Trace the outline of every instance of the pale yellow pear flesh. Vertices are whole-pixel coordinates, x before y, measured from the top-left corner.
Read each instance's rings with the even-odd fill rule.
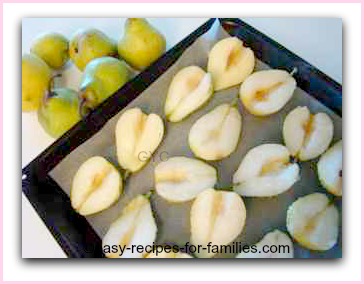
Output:
[[[237,108],[228,104],[223,104],[218,106],[208,113],[198,119],[193,125],[190,130],[188,138],[189,145],[193,153],[198,157],[205,160],[219,160],[225,158],[235,151],[240,137],[242,124],[242,118]]]
[[[343,151],[342,142],[341,140],[337,142],[322,155],[319,160],[317,166],[317,170],[319,179],[321,183],[328,192],[337,196],[342,196],[342,167]]]
[[[154,172],[155,186],[158,195],[171,202],[185,202],[193,199],[201,192],[214,186],[217,180],[217,172],[213,167],[199,160],[185,157],[171,157],[166,161],[159,163],[156,167]]]
[[[151,25],[144,18],[128,18],[125,24],[125,30],[123,38],[118,42],[118,53],[124,60],[134,68],[138,70],[143,70],[159,58],[166,50],[166,41],[163,35]]]
[[[115,132],[117,153],[118,161],[121,167],[131,172],[137,172],[147,163],[163,139],[164,131],[164,125],[162,119],[156,114],[144,114],[140,108],[133,108],[124,112],[120,117],[117,123]]]
[[[143,258],[148,254],[144,251],[139,253],[135,248],[137,246],[144,246],[142,247],[152,246],[157,236],[157,226],[153,214],[150,202],[146,196],[140,195],[131,200],[123,210],[119,218],[112,223],[102,241],[103,249],[107,246],[111,247],[114,246],[126,246],[123,254],[119,248],[117,252],[110,251],[105,253],[105,256],[109,258]],[[134,245],[134,250],[131,249]]]
[[[297,163],[290,163],[290,154],[287,148],[279,144],[262,144],[252,149],[246,154],[233,177],[234,191],[243,196],[254,197],[268,197],[280,194],[290,189],[295,182],[299,180],[299,167]]]
[[[191,236],[191,243],[197,246],[201,245],[202,247],[198,254],[196,251],[196,256],[200,258],[212,258],[215,254],[211,248],[209,252],[207,245],[211,242],[211,246],[217,246],[226,245],[235,240],[242,231],[245,225],[246,217],[246,210],[245,205],[241,197],[237,194],[233,192],[221,191],[217,191],[213,189],[207,189],[197,196],[192,205],[190,214]]]
[[[252,114],[258,116],[266,116],[277,112],[282,109],[291,98],[296,87],[296,81],[289,73],[283,70],[262,70],[254,73],[247,78],[240,87],[240,98],[245,108]]]
[[[286,145],[292,155],[303,161],[311,160],[321,155],[329,146],[332,140],[334,131],[334,126],[330,117],[325,113],[311,114],[307,107],[297,107],[290,112],[285,118],[283,126],[283,137]]]
[[[218,41],[213,47],[209,53],[208,60],[208,65],[207,69],[212,75],[215,90],[218,91],[240,84],[253,72],[255,64],[254,52],[249,48],[244,46],[242,41],[235,37],[231,37]]]
[[[105,210],[115,203],[119,198],[123,188],[122,179],[118,171],[112,164],[102,157],[96,156],[90,158],[82,164],[74,176],[70,195],[72,207],[81,215],[90,215]]]
[[[165,104],[165,113],[168,120],[172,122],[177,122],[182,120],[205,104],[209,100],[213,93],[211,75],[207,73],[198,66],[189,66],[180,70],[173,78],[170,84]]]
[[[57,33],[45,33],[36,38],[31,48],[31,52],[36,55],[43,59],[51,68],[55,69],[59,69],[63,67],[67,62],[69,58],[69,52],[68,45],[69,47],[68,39],[61,34]]]
[[[290,205],[287,212],[287,218],[286,223],[287,229],[291,236],[302,246],[311,250],[324,251],[331,249],[337,242],[339,230],[339,214],[337,209],[334,204],[332,204],[325,194],[319,193],[313,193],[300,198]]]
[[[293,244],[289,236],[279,230],[275,230],[266,234],[259,242],[255,244],[257,252],[250,252],[252,251],[247,252],[241,251],[235,258],[276,258],[280,259],[285,258],[294,258],[294,249]],[[277,250],[274,252],[271,250]]]
[[[22,111],[33,111],[37,110],[40,106],[43,98],[47,93],[52,75],[51,69],[49,67],[44,61],[37,56],[32,54],[25,54],[22,58]]]
[[[182,259],[189,258],[193,258],[193,257],[186,253],[179,252],[175,252],[171,251],[172,252],[167,252],[163,251],[163,252],[156,254],[158,253],[151,253],[146,256],[146,258],[178,258]]]

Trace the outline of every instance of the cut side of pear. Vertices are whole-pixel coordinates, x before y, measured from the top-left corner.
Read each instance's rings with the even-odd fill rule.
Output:
[[[205,160],[219,160],[228,156],[236,149],[240,136],[242,124],[242,118],[237,108],[227,104],[222,104],[203,116],[197,120],[191,128],[188,139],[190,148],[196,156]]]
[[[177,73],[173,78],[169,88],[165,104],[165,113],[168,120],[172,122],[177,122],[182,120],[196,110],[206,103],[213,93],[213,91],[211,75],[207,73],[198,66],[190,66],[184,68]]]
[[[117,252],[111,252],[105,253],[106,258],[141,258],[145,257],[146,253],[139,253],[136,249],[132,250],[131,247],[142,246],[144,247],[153,245],[157,234],[157,228],[155,220],[152,213],[150,202],[146,196],[139,195],[131,201],[123,210],[121,216],[115,221],[111,225],[109,229],[104,237],[102,242],[103,248],[115,246],[125,248],[123,254],[119,248]]]
[[[253,73],[245,80],[241,86],[240,91],[240,98],[244,106],[251,114],[259,116],[266,116],[277,112],[284,107],[291,98],[296,87],[296,81],[289,73],[283,70],[264,70]]]
[[[199,160],[185,157],[172,157],[166,161],[162,162],[156,166],[154,174],[156,191],[160,196],[169,201],[174,202],[182,202],[194,199],[198,194],[206,189],[214,186],[217,180],[217,173],[215,168]]]
[[[342,142],[341,140],[330,148],[321,156],[317,165],[318,176],[321,183],[327,190],[329,192],[337,196],[342,196],[342,161],[343,157],[342,148]]]
[[[117,155],[119,163],[123,168],[131,172],[135,172],[141,169],[146,164],[161,142],[164,134],[164,125],[162,119],[158,115],[153,113],[148,115],[144,113],[138,108],[134,108],[126,111],[121,115],[117,123],[115,132]]]
[[[176,252],[178,253],[172,251],[167,253],[168,252],[163,251],[163,252],[157,254],[155,253],[151,253],[146,256],[146,258],[179,258],[183,259],[188,258],[194,258],[188,254],[180,252]]]
[[[279,230],[274,230],[274,231],[267,233],[259,242],[255,244],[257,250],[258,251],[254,253],[250,251],[245,253],[243,251],[236,256],[236,258],[294,258],[294,251],[293,244],[290,238],[284,233]]]
[[[325,251],[330,249],[336,245],[338,237],[339,215],[337,208],[331,203],[325,194],[319,193],[313,193],[300,198],[291,204],[287,212],[287,219],[286,221],[287,229],[291,236],[302,246],[312,250]]]
[[[263,144],[250,150],[243,159],[233,177],[234,191],[243,196],[256,197],[268,197],[280,194],[290,189],[299,178],[299,167],[297,163],[290,163],[290,154],[287,148],[282,145],[276,144]]]
[[[316,158],[324,152],[329,146],[333,138],[334,126],[330,117],[325,113],[318,113],[314,115],[310,113],[309,109],[306,107],[297,107],[286,116],[283,127],[283,136],[285,143],[291,154],[300,160],[305,161]]]
[[[191,232],[191,243],[197,246],[201,245],[203,249],[196,251],[196,255],[201,258],[209,258],[213,257],[215,253],[210,248],[210,252],[207,246],[210,242],[212,246],[226,245],[233,241],[242,231],[244,227],[246,219],[246,210],[245,205],[241,197],[237,194],[233,192],[221,191],[217,191],[213,189],[207,189],[198,195],[192,204],[190,216]]]
[[[214,89],[217,91],[237,85],[241,83],[253,72],[255,64],[254,52],[249,47],[244,47],[243,42],[236,37],[231,37],[222,40],[216,43],[211,50],[208,57],[208,72],[212,74]]]
[[[102,157],[96,156],[89,159],[81,165],[74,177],[70,196],[72,207],[80,214],[85,216],[99,212],[108,208],[119,199],[122,189],[122,180],[120,174],[112,164]]]

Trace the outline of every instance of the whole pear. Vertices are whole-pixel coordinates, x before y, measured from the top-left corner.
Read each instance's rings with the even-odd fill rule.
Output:
[[[125,30],[123,38],[118,42],[118,51],[120,56],[130,65],[136,69],[141,70],[147,67],[162,55],[166,49],[166,41],[164,36],[144,19],[142,18],[128,18],[125,24]]]
[[[41,106],[38,111],[38,120],[46,132],[53,137],[57,138],[63,134],[68,130],[75,124],[80,120],[79,109],[79,104],[78,93],[72,89],[66,88],[57,88],[53,90],[48,92],[44,98],[43,104]]]
[[[103,57],[92,60],[86,67],[80,85],[80,96],[82,104],[82,112],[87,112],[87,109],[92,109],[99,105],[103,101],[114,93],[128,81],[130,77],[130,72],[128,66],[122,61],[112,57]]]
[[[26,54],[22,56],[22,111],[34,111],[38,109],[41,104],[42,99],[46,92],[48,88],[51,78],[52,74],[51,70],[47,64],[41,59],[37,56],[32,54]]]
[[[57,33],[45,33],[36,38],[31,48],[31,52],[44,60],[51,68],[56,69],[60,69],[66,64],[69,59],[68,43],[68,39],[61,34]]]
[[[96,29],[88,29],[84,30],[80,30],[75,33],[70,42],[69,53],[71,59],[78,68],[83,71],[86,65],[93,59],[102,57],[107,56],[117,56],[117,48],[115,42],[110,38],[102,32]]]

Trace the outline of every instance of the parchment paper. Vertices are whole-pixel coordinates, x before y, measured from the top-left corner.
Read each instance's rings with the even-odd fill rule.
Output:
[[[119,116],[128,108],[139,107],[146,113],[156,113],[165,119],[164,111],[164,103],[169,85],[173,77],[181,68],[192,65],[197,65],[206,70],[208,53],[214,43],[221,39],[230,36],[219,26],[215,26],[188,48],[175,64],[137,98],[118,114],[114,117],[95,135],[77,148],[71,153],[50,172],[51,176],[67,194],[69,194],[73,177],[81,164],[89,158],[95,155],[103,156],[117,166],[114,129]],[[237,96],[239,86],[224,91],[216,92],[207,105],[180,123],[165,122],[165,136],[160,146],[149,163],[139,172],[130,176],[124,183],[124,190],[120,200],[112,207],[100,213],[86,218],[102,239],[110,225],[119,215],[125,205],[138,194],[145,193],[154,188],[153,175],[154,167],[166,157],[183,156],[193,157],[187,142],[188,133],[193,123],[200,117],[221,103],[230,102]],[[279,113],[260,118],[250,115],[239,102],[239,109],[243,118],[243,124],[241,137],[237,150],[229,157],[217,162],[210,162],[218,171],[218,181],[217,188],[231,186],[233,174],[249,149],[264,143],[283,143],[282,134],[282,127],[284,119],[288,112],[298,106],[308,106],[312,113],[325,112],[333,119],[335,127],[333,143],[342,138],[341,118],[302,90],[297,87],[291,100]],[[235,241],[239,241],[245,244],[252,245],[261,239],[265,233],[277,228],[286,231],[285,221],[287,208],[297,198],[316,191],[326,192],[319,183],[316,172],[316,165],[318,158],[312,161],[301,163],[301,179],[289,191],[272,198],[244,198],[247,211],[247,219],[245,227],[242,233]],[[176,204],[169,203],[154,193],[151,200],[157,223],[158,229],[157,244],[169,243],[184,245],[190,238],[189,210],[192,202]],[[295,244],[295,258],[319,257],[330,258],[341,257],[341,232],[339,242],[334,248],[326,252],[312,252]],[[257,60],[256,70],[266,69],[270,67]],[[232,253],[214,257],[234,257]],[[341,213],[341,201],[338,206]]]

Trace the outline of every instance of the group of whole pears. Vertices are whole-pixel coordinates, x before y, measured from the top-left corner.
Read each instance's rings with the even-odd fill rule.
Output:
[[[57,138],[67,131],[85,115],[118,90],[131,78],[134,69],[140,71],[146,68],[161,56],[166,51],[166,42],[164,36],[152,26],[144,18],[130,18],[126,20],[124,35],[118,43],[97,29],[83,29],[76,32],[69,41],[66,37],[58,33],[45,33],[36,38],[29,53],[22,56],[22,111],[27,112],[38,111],[38,120],[46,132],[53,137]],[[65,87],[55,88],[54,81],[67,66],[69,58],[83,74],[78,91]]]
[[[242,117],[235,101],[218,106],[198,119],[191,128],[188,137],[189,148],[197,158],[175,156],[159,163],[154,169],[155,192],[170,203],[193,201],[190,211],[190,240],[192,244],[204,248],[194,255],[200,257],[213,257],[217,252],[206,250],[210,242],[214,245],[227,245],[236,239],[244,228],[247,214],[243,197],[253,197],[258,198],[276,196],[290,189],[300,178],[300,163],[320,157],[317,168],[320,182],[327,191],[336,196],[342,196],[342,142],[337,142],[328,150],[333,138],[334,128],[332,120],[326,113],[312,114],[306,106],[300,106],[292,110],[284,120],[282,134],[285,145],[275,144],[264,144],[250,149],[241,162],[232,178],[233,185],[231,191],[215,189],[218,175],[216,169],[204,161],[217,161],[230,156],[235,150],[240,140],[242,128]],[[207,72],[198,66],[187,66],[177,72],[170,83],[164,107],[165,117],[170,123],[178,123],[203,106],[215,94],[219,97],[219,91],[241,84],[238,96],[245,109],[252,115],[266,117],[281,110],[292,97],[296,86],[293,74],[283,70],[267,70],[254,72],[255,62],[254,52],[234,36],[217,42],[209,52]],[[322,251],[329,250],[337,243],[339,228],[339,212],[331,200],[324,193],[314,193],[298,198],[287,210],[286,228],[292,238],[308,249]],[[139,159],[139,153],[150,153],[149,159],[162,141],[165,133],[163,120],[157,113],[146,114],[139,107],[125,110],[120,116],[115,131],[116,153],[120,167],[130,174],[139,171],[148,163],[147,159]],[[72,207],[81,215],[95,214],[112,206],[120,197],[123,187],[123,177],[113,164],[102,157],[96,156],[88,159],[82,164],[74,177],[71,192]],[[148,195],[137,195],[122,211],[119,218],[113,222],[103,239],[103,246],[123,245],[127,247],[154,244],[157,234],[157,226]],[[290,237],[278,229],[267,234],[256,244],[259,250],[265,245],[287,245],[291,250],[286,252],[249,253],[241,252],[237,257],[241,258],[254,257],[293,257],[293,245]],[[106,257],[149,257],[184,258],[192,256],[181,252],[164,253],[160,255],[132,252],[120,255],[119,252],[105,252]],[[275,212],[262,212],[262,214],[275,214]]]

